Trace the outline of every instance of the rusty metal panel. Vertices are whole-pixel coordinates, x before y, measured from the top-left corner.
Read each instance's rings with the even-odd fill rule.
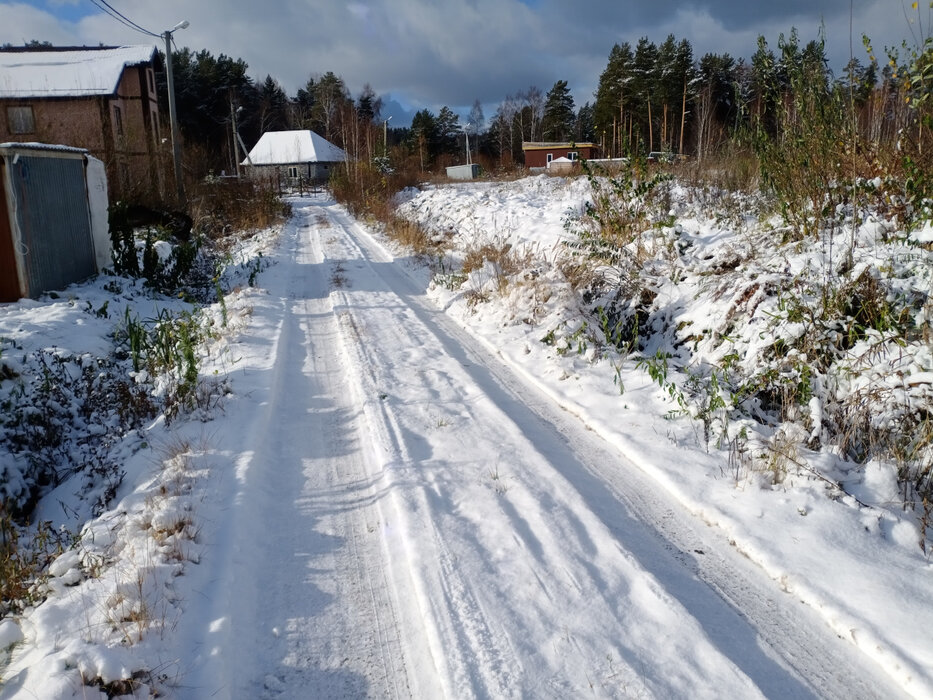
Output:
[[[47,291],[59,289],[93,275],[96,269],[87,200],[83,158],[30,156],[20,153],[7,161],[14,208],[13,214],[18,235],[13,235],[23,261],[27,295],[34,298]]]
[[[10,302],[18,300],[21,296],[20,283],[17,267],[10,220],[7,204],[7,198],[5,184],[7,171],[5,159],[0,158],[0,302]]]

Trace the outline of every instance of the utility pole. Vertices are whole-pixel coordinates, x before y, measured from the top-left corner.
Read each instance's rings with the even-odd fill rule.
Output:
[[[237,111],[234,106],[234,102],[231,94],[231,100],[230,104],[231,108],[231,121],[233,133],[233,140],[235,164],[236,175],[239,180],[241,174],[240,169],[239,146],[237,140],[238,134],[236,116]]]
[[[189,26],[189,22],[185,20],[176,25],[173,29],[164,31],[168,98],[173,154],[174,169],[177,193],[178,206],[183,210],[187,210],[187,202],[184,187],[181,156],[181,148],[177,122],[171,47],[172,33],[180,29],[184,29]]]

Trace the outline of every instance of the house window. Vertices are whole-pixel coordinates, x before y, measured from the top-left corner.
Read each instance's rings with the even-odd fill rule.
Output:
[[[567,156],[569,160],[574,161],[578,160],[579,156],[578,152],[573,151],[575,152],[568,152]]]
[[[156,94],[154,79],[154,74],[152,69],[147,69],[146,72],[149,89],[149,93],[152,95]]]
[[[299,170],[298,166],[288,166],[288,178],[299,178]]]
[[[35,132],[35,122],[32,106],[12,106],[7,108],[7,115],[9,130],[11,134],[28,134]]]
[[[551,163],[553,159],[553,154],[551,153],[547,153],[546,157],[546,161],[547,163]]]
[[[114,105],[114,122],[115,128],[117,135],[122,136],[124,132],[123,130],[122,109],[118,106]]]

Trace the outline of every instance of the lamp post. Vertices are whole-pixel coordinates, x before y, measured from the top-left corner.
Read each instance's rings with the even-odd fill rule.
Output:
[[[384,156],[388,155],[387,154],[387,123],[391,120],[392,116],[390,116],[385,119],[384,124]]]
[[[469,135],[468,131],[469,127],[469,124],[466,124],[461,127],[465,135],[466,157],[467,161],[467,165],[471,165],[471,156],[469,144]]]
[[[182,170],[180,142],[178,132],[173,75],[171,44],[172,34],[176,31],[187,28],[190,24],[186,19],[171,29],[164,32],[165,46],[167,84],[174,167],[178,204],[182,210],[188,208],[184,189]]]

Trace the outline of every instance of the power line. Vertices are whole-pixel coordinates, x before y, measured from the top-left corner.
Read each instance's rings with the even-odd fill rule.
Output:
[[[161,35],[152,32],[144,28],[131,20],[111,6],[106,0],[90,0],[91,3],[101,11],[129,28],[146,35],[157,38],[161,38]]]

